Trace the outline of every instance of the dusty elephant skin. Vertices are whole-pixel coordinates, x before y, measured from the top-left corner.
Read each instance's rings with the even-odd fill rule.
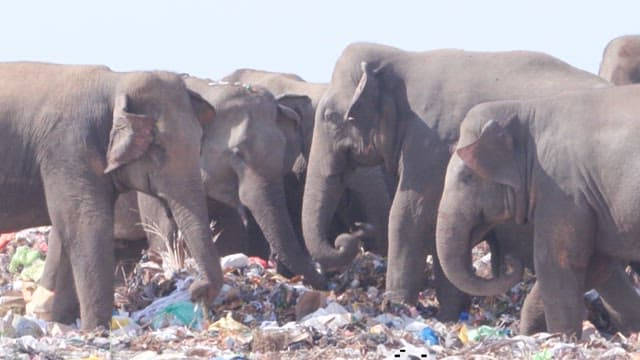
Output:
[[[640,35],[628,35],[616,38],[610,41],[604,50],[602,62],[599,71],[599,75],[605,79],[616,85],[626,85],[640,82]]]
[[[283,179],[287,208],[299,246],[307,253],[302,240],[301,221],[302,193],[313,124],[315,106],[327,87],[323,84],[308,83],[293,75],[243,69],[234,72],[215,85],[216,91],[204,86],[205,80],[188,79],[189,85],[200,91],[217,93],[216,108],[224,109],[226,99],[232,102],[229,106],[244,112],[247,124],[258,129],[250,133],[244,140],[246,144],[252,144],[259,140],[258,133],[282,133],[287,140],[285,150],[285,169],[290,166]],[[236,186],[234,174],[230,174],[229,157],[233,148],[228,146],[230,131],[221,136],[214,136],[215,126],[204,134],[203,143],[216,142],[216,146],[208,148],[216,152],[202,155],[203,163],[218,161],[223,163],[205,165],[205,173],[224,173],[226,176],[215,176],[216,180],[209,179],[206,186],[215,197],[207,199],[210,218],[213,222],[217,248],[221,255],[240,252],[265,258],[269,257],[269,246],[247,205],[235,199],[228,199],[228,192]],[[370,222],[379,230],[385,230],[390,202],[380,167],[359,170],[351,180],[352,196],[345,196],[333,225],[335,235],[354,229],[352,224],[359,222]],[[145,236],[139,222],[153,224],[158,231],[147,235],[153,248],[164,249],[166,236],[158,236],[172,233],[175,229],[160,203],[151,197],[141,194],[128,193],[120,196],[116,203],[116,220],[115,227],[116,239],[137,239]],[[372,233],[364,228],[353,232],[352,236],[363,237],[370,250],[381,252],[387,249],[380,237],[387,232],[376,231],[375,242],[366,242],[373,237],[360,235],[364,230],[366,234]],[[245,131],[240,128],[243,124],[231,118],[233,111],[224,112],[230,116],[216,118],[218,123],[228,123],[232,131]],[[269,119],[270,112],[259,112],[273,103],[278,109],[276,122]],[[235,208],[239,204],[244,207],[248,223],[246,230]],[[263,84],[276,98],[263,93]],[[281,172],[277,170],[267,172],[281,178]],[[257,90],[239,91],[242,86]],[[279,269],[288,274],[288,270],[283,266]],[[269,181],[282,182],[275,178]],[[287,221],[284,216],[278,221]],[[231,94],[225,98],[224,92]],[[296,162],[291,166],[292,158]],[[254,163],[264,163],[260,160]],[[139,212],[144,219],[140,219]]]
[[[640,330],[640,299],[631,280],[625,271],[624,263],[613,262],[602,267],[601,275],[611,274],[607,281],[598,281],[595,277],[587,287],[596,289],[600,295],[609,320],[616,330],[626,333]],[[529,269],[535,272],[533,243],[534,233],[534,225],[531,218],[526,224],[519,225],[512,221],[501,224],[493,228],[485,238],[490,237],[494,240],[497,253],[492,249],[492,261],[493,273],[495,277],[506,258],[511,257],[516,259]],[[546,324],[543,304],[538,284],[534,286],[525,299],[521,312],[520,330],[522,334],[529,335],[539,332],[548,331]],[[475,208],[475,202],[478,198],[468,197],[456,204],[460,208]],[[440,205],[445,209],[451,204],[447,202]],[[475,227],[484,225],[480,223],[473,226]],[[494,264],[494,257],[499,257]],[[450,210],[443,210],[442,214]]]
[[[295,109],[301,116],[301,137],[303,152],[294,165],[291,178],[286,190],[290,214],[296,231],[302,240],[302,229],[301,218],[303,190],[313,131],[315,111],[319,102],[326,90],[328,84],[310,83],[293,74],[276,73],[251,69],[240,69],[223,78],[223,81],[256,84],[266,88],[279,99]],[[364,248],[375,253],[385,255],[387,250],[387,223],[391,202],[382,167],[373,167],[356,169],[346,181],[345,192],[340,200],[336,213],[331,222],[330,233],[334,236],[352,230],[352,225],[357,222],[365,222],[371,224],[375,230],[373,239],[365,239]]]
[[[493,280],[478,279],[470,270],[469,255],[470,244],[493,226],[511,219],[519,223],[533,223],[534,262],[538,279],[532,293],[542,299],[547,330],[554,332],[581,334],[581,321],[586,313],[581,295],[590,288],[608,286],[603,295],[609,297],[619,290],[623,296],[636,294],[625,289],[625,278],[618,265],[640,259],[638,208],[635,175],[640,169],[633,159],[638,150],[635,139],[640,133],[636,116],[639,112],[640,87],[634,85],[586,91],[537,100],[496,102],[479,105],[469,112],[461,126],[460,140],[448,166],[437,226],[437,249],[446,275],[460,288],[470,293],[497,294],[507,289],[511,282],[510,276],[501,276]],[[474,199],[472,203],[460,199]]]
[[[294,273],[304,275],[304,281],[317,288],[326,288],[326,279],[315,270],[311,259],[294,232],[286,206],[284,180],[302,149],[300,134],[300,114],[280,99],[275,99],[271,93],[262,87],[218,83],[185,75],[184,80],[190,90],[199,94],[216,109],[216,120],[204,128],[204,134],[191,138],[194,143],[202,142],[200,161],[202,180],[210,218],[213,222],[214,232],[218,235],[215,246],[225,253],[234,252],[249,252],[252,244],[237,210],[240,206],[245,206],[252,212],[275,257]],[[137,200],[142,222],[157,224],[159,232],[163,236],[148,235],[151,248],[163,249],[166,245],[162,237],[174,231],[175,226],[164,210],[163,204],[155,198],[138,193]]]
[[[202,125],[211,121],[216,111],[197,94],[188,92],[181,78],[172,73],[156,72],[115,73],[105,67],[87,66],[71,66],[35,63],[6,63],[0,65],[0,78],[3,85],[0,91],[0,134],[0,231],[51,224],[50,249],[52,256],[47,258],[47,269],[55,262],[55,289],[61,300],[72,298],[76,288],[80,307],[82,328],[88,330],[109,323],[113,304],[113,205],[118,192],[133,189],[159,196],[168,204],[179,226],[183,231],[205,278],[192,285],[192,296],[214,298],[223,282],[217,253],[210,239],[203,191],[198,164],[199,144],[187,140],[202,133]],[[67,304],[59,304],[56,295],[53,306],[53,320],[64,322],[75,320],[65,311]]]
[[[330,85],[318,106],[303,203],[303,233],[310,253],[322,266],[339,267],[352,260],[351,255],[327,245],[327,225],[337,205],[337,200],[344,187],[344,177],[355,167],[384,163],[389,171],[397,174],[399,181],[390,211],[388,263],[386,282],[388,297],[414,303],[425,282],[422,272],[426,252],[435,253],[435,225],[437,205],[441,195],[447,161],[458,137],[459,125],[467,111],[474,105],[490,100],[515,99],[555,94],[564,91],[608,85],[601,78],[574,68],[548,55],[530,52],[483,53],[448,50],[421,52],[407,52],[390,47],[372,44],[353,44],[346,48],[336,63]],[[435,257],[436,288],[441,305],[439,318],[455,320],[466,302],[465,296],[446,280]]]

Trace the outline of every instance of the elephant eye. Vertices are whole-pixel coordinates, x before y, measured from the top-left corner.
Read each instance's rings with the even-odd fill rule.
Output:
[[[468,185],[469,184],[473,181],[473,173],[469,172],[463,172],[460,177],[460,181],[463,183]]]
[[[336,122],[340,121],[341,117],[340,113],[333,111],[328,111],[324,113],[325,120],[332,122]]]

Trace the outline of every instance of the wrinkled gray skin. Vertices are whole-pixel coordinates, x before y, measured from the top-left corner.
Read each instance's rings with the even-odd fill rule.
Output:
[[[222,275],[215,246],[211,244],[204,198],[198,163],[200,147],[188,139],[201,136],[202,130],[199,120],[205,123],[213,119],[214,109],[195,93],[190,93],[177,75],[163,72],[116,73],[105,67],[89,66],[70,66],[39,63],[0,63],[0,134],[0,231],[52,224],[50,240],[51,259],[57,263],[55,289],[64,298],[73,297],[77,288],[83,330],[89,330],[101,325],[108,326],[113,304],[113,206],[118,192],[133,189],[158,196],[169,206],[205,278],[192,286],[192,297],[214,299],[222,284]],[[54,297],[53,320],[65,322],[75,320]]]
[[[538,280],[532,292],[543,304],[546,326],[549,331],[580,335],[585,311],[582,295],[591,288],[597,288],[608,301],[616,290],[632,298],[638,295],[628,287],[621,264],[640,259],[640,222],[636,215],[640,209],[635,180],[640,169],[634,156],[640,149],[636,139],[640,134],[640,123],[635,115],[640,113],[640,87],[634,85],[586,91],[529,101],[506,101],[483,104],[471,109],[462,124],[457,148],[449,163],[437,223],[437,250],[445,273],[455,285],[469,293],[484,295],[497,294],[507,290],[511,284],[508,274],[489,280],[477,278],[470,269],[470,246],[494,226],[509,220],[533,224],[534,262]],[[539,302],[524,307],[540,307]]]
[[[354,167],[384,163],[389,171],[398,175],[398,184],[390,213],[388,263],[386,282],[388,295],[393,299],[414,303],[425,281],[422,275],[426,252],[435,253],[435,225],[437,205],[441,195],[446,165],[457,140],[459,125],[467,111],[475,104],[492,100],[541,96],[577,89],[603,86],[607,83],[599,77],[574,68],[559,60],[545,54],[530,52],[481,53],[452,50],[409,52],[381,45],[361,43],[348,46],[337,61],[329,87],[318,105],[303,204],[303,234],[312,257],[321,264],[342,265],[351,261],[353,257],[327,245],[327,227],[344,187],[344,179]],[[466,302],[464,296],[444,278],[436,255],[435,260],[436,289],[441,306],[439,317],[446,320],[456,319]],[[495,280],[510,285],[521,277],[518,272]]]
[[[254,84],[266,87],[276,98],[290,96],[299,96],[296,102],[294,97],[287,103],[301,115],[301,131],[303,152],[293,168],[286,191],[290,212],[296,231],[302,240],[301,212],[304,183],[311,144],[315,112],[319,101],[327,88],[327,84],[311,83],[305,81],[297,75],[271,72],[249,69],[240,69],[221,79],[224,81]],[[353,172],[346,181],[345,191],[331,224],[331,233],[336,236],[349,230],[355,222],[366,222],[373,225],[375,237],[365,239],[364,249],[385,255],[387,250],[387,244],[386,239],[389,210],[391,203],[389,190],[386,185],[385,177],[381,166],[360,168]]]
[[[610,41],[604,50],[602,62],[600,66],[599,75],[605,79],[616,85],[626,85],[640,82],[640,36],[636,35],[629,35],[616,38]]]
[[[624,268],[621,264],[613,264],[610,269],[611,277],[606,281],[594,285],[600,295],[609,319],[616,330],[627,333],[640,330],[640,298],[636,292],[633,284],[625,273]],[[512,257],[522,262],[523,266],[534,272],[534,251],[533,246],[534,226],[530,218],[527,224],[519,225],[509,221],[493,228],[487,237],[493,240],[495,245],[492,249],[492,263],[494,276],[498,276],[500,267],[504,261],[504,257]],[[535,285],[527,296],[521,311],[520,332],[526,335],[547,331],[542,299],[539,286]],[[458,204],[458,208],[465,206],[475,207],[474,198],[467,198]],[[449,205],[440,204],[444,207]]]
[[[297,96],[283,96],[276,100],[271,93],[262,87],[211,83],[209,80],[187,77],[185,81],[189,89],[198,93],[216,108],[217,114],[216,120],[206,128],[202,142],[201,163],[203,179],[207,197],[226,207],[226,216],[238,222],[238,227],[242,226],[236,209],[243,205],[249,209],[267,240],[273,257],[293,272],[304,276],[304,281],[316,288],[326,289],[326,279],[316,271],[312,260],[298,240],[289,217],[285,196],[284,179],[303,149],[300,137],[300,114],[287,102],[299,100]],[[140,204],[142,218],[151,209],[161,209],[161,204]],[[221,236],[225,235],[227,222],[218,215],[212,220],[223,223],[215,225],[221,227]],[[162,215],[159,210],[153,213],[154,217]],[[228,236],[229,243],[238,240]],[[209,210],[216,211],[217,206],[211,206]],[[144,199],[150,203],[153,199]],[[192,140],[199,141],[199,137]]]

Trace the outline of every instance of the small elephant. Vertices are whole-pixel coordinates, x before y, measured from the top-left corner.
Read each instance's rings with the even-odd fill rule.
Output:
[[[490,279],[478,278],[470,269],[469,257],[470,245],[496,225],[512,220],[519,224],[533,223],[534,260],[537,282],[532,293],[543,301],[545,325],[549,331],[581,335],[581,325],[585,312],[582,296],[589,288],[597,288],[621,275],[620,264],[640,260],[640,221],[637,216],[640,209],[634,174],[640,171],[635,156],[640,147],[635,140],[640,134],[639,107],[640,85],[581,91],[536,100],[491,102],[473,107],[461,124],[459,141],[448,165],[443,193],[437,220],[437,250],[445,275],[464,292],[480,295],[492,295],[504,292],[519,280],[522,263],[514,261],[513,272]],[[615,283],[624,286],[625,282],[618,279]],[[625,293],[636,295],[634,290]]]
[[[356,167],[385,164],[387,171],[398,176],[398,183],[390,210],[388,264],[386,279],[387,295],[393,299],[414,303],[425,282],[423,271],[427,251],[435,255],[435,226],[437,207],[441,194],[447,162],[458,138],[458,128],[465,114],[472,106],[490,100],[531,98],[579,89],[609,86],[605,80],[569,65],[546,54],[522,51],[491,53],[445,50],[410,52],[382,45],[357,43],[348,46],[337,60],[329,87],[318,105],[303,201],[303,234],[311,256],[319,262],[348,263],[353,259],[328,245],[326,223],[335,210],[339,196],[345,187],[344,178]],[[445,320],[455,320],[469,300],[442,275],[438,257],[434,256],[434,272],[436,276],[436,290],[441,307],[438,316]]]
[[[292,170],[286,190],[290,214],[296,230],[302,240],[302,229],[301,218],[303,191],[306,174],[306,168],[310,151],[315,113],[318,103],[326,90],[328,84],[310,83],[293,74],[278,73],[249,69],[239,69],[222,79],[223,81],[253,84],[265,87],[277,98],[292,96],[299,96],[298,100],[286,102],[299,113],[301,118],[301,137],[303,152]],[[345,191],[336,209],[336,214],[330,221],[329,231],[332,239],[342,233],[350,231],[352,224],[359,222],[372,224],[375,236],[365,239],[364,249],[386,256],[387,246],[387,225],[392,193],[388,186],[390,175],[385,173],[381,166],[357,169],[345,180],[346,184]],[[325,266],[324,270],[337,270],[339,269]]]
[[[610,41],[604,50],[603,57],[598,75],[616,85],[626,85],[640,82],[640,35],[628,35],[616,38]]]
[[[73,66],[23,62],[0,64],[0,130],[0,232],[51,224],[50,253],[46,267],[51,268],[51,261],[55,261],[55,290],[66,299],[78,295],[83,330],[109,325],[113,304],[113,235],[114,203],[118,193],[132,189],[157,196],[168,205],[179,227],[186,234],[187,244],[205,278],[192,285],[192,297],[214,299],[222,284],[222,274],[215,246],[211,243],[199,166],[200,144],[189,139],[202,137],[202,127],[213,120],[216,110],[197,94],[188,90],[179,75],[165,72],[141,72],[119,73],[101,66]],[[53,320],[63,322],[73,320],[57,300],[53,304]]]

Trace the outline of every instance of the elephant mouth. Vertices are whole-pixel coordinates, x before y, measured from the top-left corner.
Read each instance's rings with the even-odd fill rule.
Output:
[[[484,224],[474,226],[471,231],[471,237],[470,235],[471,243],[471,248],[472,248],[477,245],[481,242],[485,240],[485,236],[495,227],[495,224],[488,224],[484,223]]]

